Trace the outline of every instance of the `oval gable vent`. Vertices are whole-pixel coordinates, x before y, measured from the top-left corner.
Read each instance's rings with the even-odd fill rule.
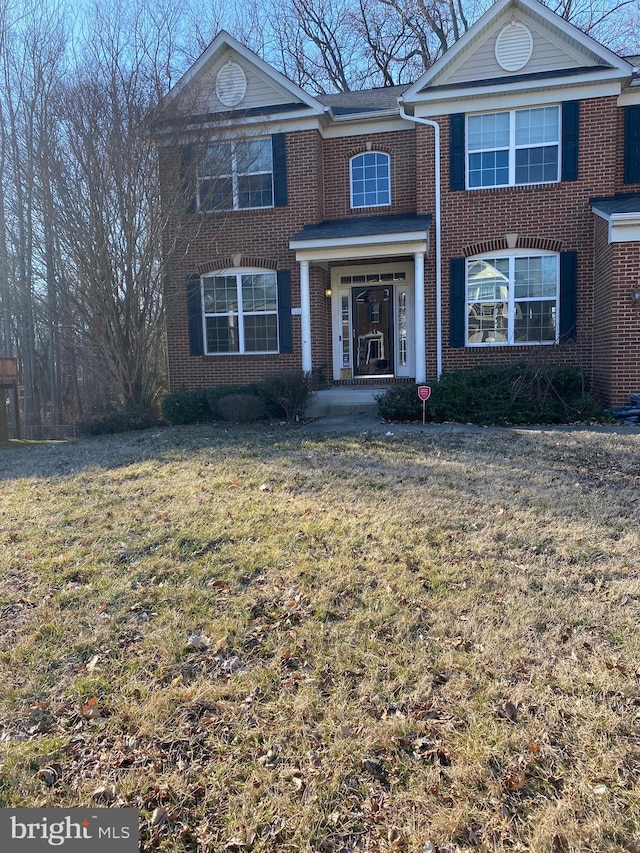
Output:
[[[241,66],[233,61],[228,61],[219,68],[216,77],[216,95],[222,104],[230,107],[235,106],[241,102],[245,96],[247,84],[246,76]]]
[[[512,72],[521,70],[528,62],[531,57],[533,49],[533,38],[529,29],[523,24],[514,20],[505,26],[498,34],[495,45],[495,56],[498,63],[503,70]]]

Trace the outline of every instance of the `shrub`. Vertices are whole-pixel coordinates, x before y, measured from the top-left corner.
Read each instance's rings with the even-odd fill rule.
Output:
[[[433,386],[426,410],[428,420],[437,422],[450,421],[497,425],[547,423],[553,424],[592,420],[601,417],[600,405],[588,392],[584,379],[578,367],[523,364],[509,366],[493,365],[452,372],[444,375]],[[422,404],[417,397],[416,385],[394,387],[378,398],[378,411],[385,420],[422,420]]]
[[[241,394],[229,394],[218,399],[217,402],[217,407],[221,414],[223,420],[238,423],[248,423],[260,420],[266,417],[266,409],[263,401],[258,395],[243,393]]]
[[[161,405],[163,417],[170,423],[175,425],[196,423],[202,421],[211,420],[211,412],[208,405],[204,389],[188,390],[184,389],[175,393],[169,394],[164,397]]]
[[[239,395],[243,396],[250,395],[257,397],[261,400],[264,410],[264,417],[276,417],[281,416],[280,406],[271,399],[262,383],[254,383],[250,384],[229,384],[207,388],[205,394],[211,418],[215,420],[226,420],[224,413],[220,407],[220,400],[229,396]]]
[[[264,380],[262,384],[269,398],[278,405],[288,421],[292,421],[301,416],[309,405],[313,397],[313,379],[312,374],[301,370],[290,370],[276,373]]]
[[[161,422],[158,414],[154,409],[146,407],[124,407],[114,406],[105,411],[93,414],[79,422],[76,426],[79,433],[88,436],[119,433],[157,427]]]
[[[383,420],[403,422],[422,420],[422,402],[417,395],[417,384],[403,384],[388,389],[376,397],[378,412]]]

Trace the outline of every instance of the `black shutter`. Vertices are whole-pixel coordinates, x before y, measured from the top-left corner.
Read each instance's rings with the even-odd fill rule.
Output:
[[[196,174],[195,153],[193,144],[184,145],[181,151],[180,172],[180,178],[185,205],[185,209],[187,213],[193,213],[197,210],[196,185]]]
[[[624,183],[629,184],[640,183],[640,105],[630,105],[625,108],[624,121]]]
[[[450,191],[465,190],[465,113],[450,115]]]
[[[450,258],[450,347],[465,347],[466,291],[465,272],[465,258]]]
[[[560,252],[560,290],[559,321],[559,336],[560,342],[570,342],[576,340],[577,296],[577,253],[574,251]]]
[[[292,332],[291,307],[291,295],[290,270],[278,270],[277,275],[278,320],[279,332],[279,349],[280,353],[292,353],[293,349]]]
[[[187,311],[190,355],[196,356],[204,354],[201,291],[201,279],[199,275],[195,274],[187,277]]]
[[[562,108],[562,152],[561,181],[574,181],[578,179],[579,141],[579,121],[580,101],[571,101],[563,103]]]
[[[272,138],[273,181],[274,199],[274,207],[281,207],[287,205],[287,173],[286,150],[286,138],[285,134],[274,134]]]

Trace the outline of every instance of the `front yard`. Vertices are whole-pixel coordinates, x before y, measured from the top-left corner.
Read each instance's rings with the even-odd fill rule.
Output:
[[[209,425],[0,452],[0,806],[128,805],[140,808],[143,850],[278,853],[513,851],[637,851],[640,841],[640,436],[578,431],[498,431],[312,435],[304,430],[231,430]]]

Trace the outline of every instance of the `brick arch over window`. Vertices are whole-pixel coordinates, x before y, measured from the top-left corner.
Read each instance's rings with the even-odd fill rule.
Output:
[[[254,268],[272,270],[277,270],[278,266],[278,262],[272,259],[268,259],[261,257],[238,254],[231,256],[218,258],[207,262],[198,266],[198,275],[205,275],[220,270],[239,268]]]
[[[348,161],[361,154],[366,153],[383,153],[391,157],[392,153],[391,149],[387,148],[382,145],[364,142],[348,151],[346,155]]]
[[[543,251],[559,253],[563,247],[563,241],[550,238],[545,238],[518,236],[515,246],[508,246],[506,237],[502,237],[467,245],[463,248],[462,253],[464,257],[472,257],[509,249],[534,249]]]

